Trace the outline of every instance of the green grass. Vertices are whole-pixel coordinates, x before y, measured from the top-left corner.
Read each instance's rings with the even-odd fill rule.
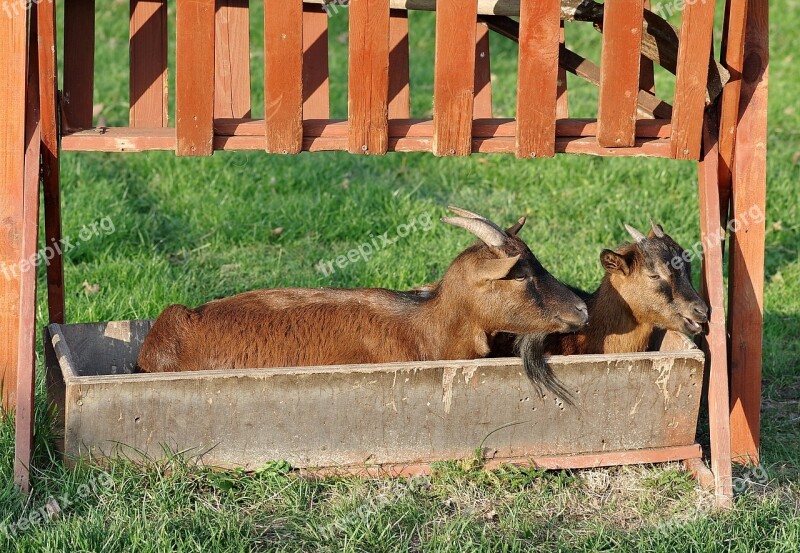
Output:
[[[735,508],[722,514],[710,508],[711,498],[674,465],[555,473],[508,468],[486,473],[473,461],[441,463],[429,480],[411,483],[349,479],[303,480],[288,474],[280,463],[256,473],[214,472],[180,456],[140,466],[118,460],[101,469],[64,470],[51,450],[55,431],[46,414],[42,377],[37,384],[35,493],[27,498],[16,493],[12,485],[13,425],[0,424],[0,551],[528,551],[800,551],[800,236],[798,205],[800,115],[795,108],[798,0],[773,3],[768,184],[762,470],[737,469]],[[530,213],[524,237],[550,271],[571,284],[591,288],[601,279],[597,253],[626,239],[623,222],[645,228],[651,216],[682,244],[694,244],[698,235],[696,176],[693,163],[565,156],[531,162],[500,155],[441,160],[422,154],[357,157],[339,153],[276,157],[253,153],[218,153],[209,159],[179,159],[168,153],[63,155],[63,226],[65,237],[79,237],[82,227],[108,217],[115,227],[71,250],[65,260],[67,311],[70,322],[154,317],[171,301],[195,305],[216,297],[259,287],[298,286],[378,286],[407,288],[435,279],[470,240],[463,232],[435,223],[429,231],[416,231],[364,262],[355,262],[327,277],[314,266],[427,213],[435,221],[450,203],[476,210],[504,224]],[[109,125],[126,124],[128,78],[123,60],[127,59],[127,2],[98,0],[96,101]],[[413,116],[431,113],[433,37],[431,14],[411,14]],[[516,53],[511,44],[491,37],[496,114],[513,117]],[[333,115],[346,113],[346,46],[337,39],[346,31],[345,15],[331,19]],[[253,114],[263,113],[260,3],[253,3]],[[593,116],[597,91],[571,78],[569,99],[575,116]],[[598,32],[572,23],[566,27],[570,45],[598,60]],[[17,523],[43,509],[52,496],[62,505],[62,514],[24,528]],[[38,325],[46,324],[45,294],[39,294]],[[670,91],[671,81],[658,72],[658,90]],[[16,536],[3,535],[14,523]],[[36,362],[41,376],[41,350]]]

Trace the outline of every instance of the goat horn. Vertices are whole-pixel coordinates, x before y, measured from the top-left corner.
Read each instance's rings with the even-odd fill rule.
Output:
[[[488,221],[480,219],[461,217],[445,217],[440,220],[445,223],[460,227],[475,235],[487,245],[491,247],[500,247],[504,245],[507,235],[502,231]]]
[[[642,241],[647,237],[638,230],[627,224],[624,224],[625,228],[637,243]]]
[[[488,224],[502,233],[507,236],[506,232],[502,228],[492,221],[478,214],[465,209],[450,205],[448,209],[452,211],[461,217],[468,219],[479,220],[484,222]]]
[[[664,234],[663,230],[660,225],[655,224],[651,218],[650,222],[651,224],[651,228],[654,235],[659,238],[663,238]]]

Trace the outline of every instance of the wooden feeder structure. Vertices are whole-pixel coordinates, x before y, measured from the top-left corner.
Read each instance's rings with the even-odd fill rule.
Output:
[[[21,489],[28,490],[33,430],[36,272],[21,267],[37,251],[40,182],[47,244],[61,239],[59,157],[62,151],[135,152],[170,149],[180,156],[209,156],[216,150],[260,150],[274,154],[346,150],[355,155],[426,151],[438,156],[465,156],[474,153],[508,154],[527,159],[566,154],[654,157],[697,161],[702,237],[720,237],[733,215],[765,208],[768,50],[768,0],[726,0],[720,52],[712,48],[716,1],[685,1],[677,28],[649,9],[649,0],[359,0],[264,0],[264,119],[251,118],[249,10],[248,0],[176,0],[174,21],[169,22],[167,0],[130,0],[130,121],[128,127],[94,127],[92,110],[95,43],[95,0],[63,0],[63,52],[57,52],[56,0],[18,5],[0,17],[0,265],[19,267],[0,281],[0,375],[4,406],[16,410],[15,478]],[[695,443],[666,455],[646,442],[636,449],[573,456],[555,447],[545,465],[577,467],[680,459],[713,482],[720,504],[731,499],[731,462],[758,462],[762,351],[764,218],[744,224],[730,235],[727,316],[723,288],[724,240],[705,240],[701,288],[712,310],[703,343],[709,409],[711,476],[700,461],[700,448]],[[410,118],[408,10],[435,11],[436,24],[433,117]],[[331,119],[329,105],[328,12],[346,5],[349,15],[348,118]],[[490,32],[519,43],[516,118],[492,117],[489,43]],[[48,337],[72,335],[65,319],[62,259],[59,252],[47,265]],[[600,66],[565,47],[563,21],[586,22],[603,34]],[[567,98],[566,71],[600,87],[596,119],[570,118]],[[175,121],[168,118],[168,32],[175,29]],[[654,63],[676,76],[672,103],[659,99],[653,81]],[[62,392],[87,384],[64,354],[57,360],[70,381]],[[460,363],[465,380],[472,365],[507,370],[507,364],[484,360]],[[683,352],[686,367],[699,361],[696,353]],[[63,79],[58,80],[57,55],[62,55]],[[92,326],[82,331],[108,336]]]

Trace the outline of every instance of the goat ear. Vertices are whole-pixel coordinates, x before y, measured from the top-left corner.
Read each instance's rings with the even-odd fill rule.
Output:
[[[506,233],[510,236],[516,236],[525,224],[526,220],[526,216],[523,216],[514,224],[506,229]]]
[[[515,256],[506,258],[490,259],[481,261],[477,270],[479,278],[487,280],[498,280],[507,277],[512,268],[516,265],[520,258],[520,254]]]
[[[628,262],[624,256],[608,249],[604,249],[601,253],[600,258],[601,263],[606,271],[610,273],[619,273],[624,275],[628,275],[630,271],[630,267]]]

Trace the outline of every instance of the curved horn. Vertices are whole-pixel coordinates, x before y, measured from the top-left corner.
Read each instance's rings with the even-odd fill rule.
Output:
[[[523,216],[514,224],[505,231],[508,235],[512,235],[516,236],[522,228],[526,222],[526,218],[527,217]]]
[[[628,224],[624,224],[625,228],[637,243],[640,242],[646,238],[644,234],[639,231]]]
[[[461,217],[468,219],[479,220],[485,222],[505,235],[505,231],[498,225],[492,221],[478,214],[465,209],[450,205],[448,209],[452,211]]]
[[[490,222],[482,219],[478,219],[461,217],[446,217],[441,219],[442,222],[463,228],[476,236],[486,244],[491,247],[499,247],[503,246],[507,237],[505,233],[491,224]]]
[[[651,230],[654,235],[659,238],[664,238],[665,234],[662,227],[659,225],[655,223],[654,223],[651,218],[650,222],[651,224]]]

